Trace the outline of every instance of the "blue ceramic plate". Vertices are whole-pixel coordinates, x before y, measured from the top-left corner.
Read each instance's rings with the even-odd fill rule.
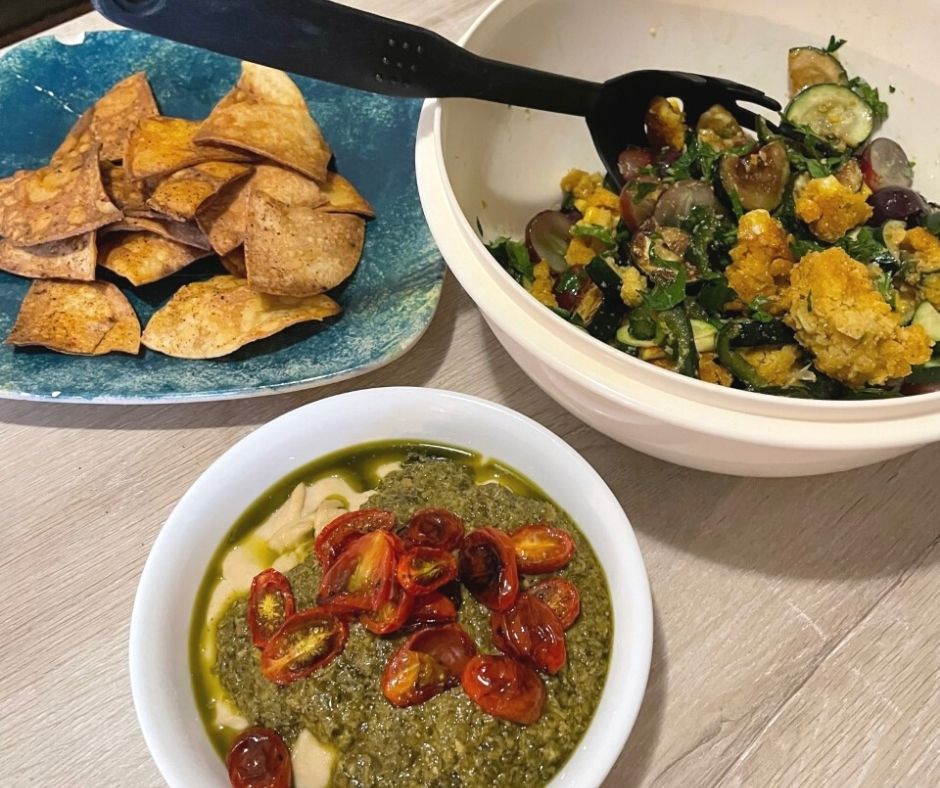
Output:
[[[444,265],[427,229],[417,193],[413,162],[419,102],[385,98],[303,78],[296,79],[334,152],[338,170],[353,182],[376,209],[377,218],[368,223],[363,257],[355,274],[332,294],[343,307],[343,315],[326,323],[301,325],[248,345],[224,359],[201,361],[175,359],[143,348],[138,357],[115,354],[91,358],[62,355],[45,349],[0,347],[0,397],[110,403],[150,403],[237,398],[320,385],[376,369],[408,351],[428,326],[440,297]],[[80,114],[118,80],[139,70],[146,71],[163,114],[202,119],[238,77],[239,63],[230,58],[131,31],[90,32],[81,44],[69,46],[47,37],[26,42],[0,57],[0,176],[44,165]],[[134,289],[114,278],[131,301],[143,325],[182,283],[224,272],[216,258],[209,258],[157,283]],[[0,339],[8,334],[30,281],[0,272]]]

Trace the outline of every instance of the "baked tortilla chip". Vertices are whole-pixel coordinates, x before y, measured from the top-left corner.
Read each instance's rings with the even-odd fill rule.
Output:
[[[204,233],[195,223],[181,222],[172,220],[133,216],[128,216],[121,220],[104,228],[103,233],[120,232],[147,232],[158,235],[166,239],[202,250],[210,250],[211,246]]]
[[[16,247],[5,240],[0,240],[0,269],[21,276],[32,278],[52,278],[83,281],[94,280],[97,254],[94,231],[77,236],[32,247]]]
[[[302,298],[276,297],[254,292],[245,279],[226,275],[220,275],[211,279],[186,285],[180,288],[167,303],[152,316],[143,333],[142,344],[151,349],[178,358],[206,359],[224,356],[253,341],[270,336],[290,326],[307,321],[319,321],[341,312],[338,303],[324,295]]]
[[[290,205],[304,205],[315,207],[323,204],[325,199],[316,183],[294,171],[270,164],[259,164],[249,178],[225,189],[197,215],[197,222],[207,236],[216,254],[225,255],[243,243],[247,224],[247,209],[249,195],[256,190],[260,190],[280,201]]]
[[[202,205],[227,185],[248,175],[252,166],[233,162],[210,161],[195,165],[175,172],[157,184],[146,204],[152,209],[180,221],[192,220]]]
[[[140,345],[140,327],[138,319],[126,297],[114,284],[102,281],[78,282],[55,280],[38,280],[31,285],[23,301],[15,323],[6,343],[18,346],[38,345],[63,353],[77,355],[100,355],[115,351],[136,354]]]
[[[352,213],[368,217],[375,217],[373,208],[348,180],[336,172],[329,172],[325,180],[320,186],[323,196],[327,199],[327,203],[320,209],[329,212]]]
[[[123,277],[136,286],[150,283],[164,278],[182,269],[197,260],[207,256],[209,252],[176,242],[150,232],[114,233],[106,237],[99,246],[99,264]]]
[[[109,199],[102,182],[98,161],[98,146],[94,145],[83,154],[64,157],[60,162],[15,176],[8,188],[0,190],[0,234],[17,246],[34,246],[82,234],[121,219],[122,213]]]
[[[62,142],[50,158],[50,164],[55,164],[73,154],[81,155],[87,152],[96,142],[94,135],[91,128],[93,113],[93,108],[89,108],[79,117]]]
[[[194,139],[198,145],[220,145],[257,154],[295,170],[320,182],[326,177],[327,167],[332,154],[319,128],[306,108],[245,100],[215,109],[203,123]]]
[[[109,162],[101,162],[101,175],[105,190],[112,202],[127,216],[158,218],[162,216],[148,206],[144,181],[134,181],[127,177],[123,167]]]
[[[307,104],[300,90],[294,81],[284,71],[242,60],[240,77],[235,87],[223,100],[230,104],[245,101],[254,101],[263,103],[297,107],[306,110]]]
[[[244,245],[248,281],[254,289],[267,294],[305,296],[317,294],[337,286],[352,274],[360,258],[364,241],[365,221],[356,215],[324,212],[307,206],[289,206],[260,191],[252,191],[249,202],[249,216]]]
[[[151,117],[142,119],[129,136],[124,159],[124,167],[128,177],[134,180],[163,176],[206,161],[249,161],[250,157],[236,151],[215,147],[210,144],[195,145],[193,140],[201,122],[169,117]]]
[[[96,142],[101,142],[100,159],[108,161],[119,161],[123,158],[128,139],[131,133],[142,119],[158,115],[159,111],[147,78],[144,72],[138,72],[116,84],[92,106],[91,132]]]
[[[220,256],[220,260],[223,266],[229,274],[242,278],[247,278],[244,249],[242,245],[226,254]]]

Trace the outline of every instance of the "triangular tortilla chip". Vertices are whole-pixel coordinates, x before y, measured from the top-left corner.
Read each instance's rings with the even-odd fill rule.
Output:
[[[246,100],[278,105],[291,106],[306,110],[307,104],[299,88],[287,73],[281,70],[242,60],[240,77],[229,98],[230,104]]]
[[[156,185],[147,203],[151,209],[180,221],[185,221],[193,219],[201,206],[228,184],[248,175],[252,169],[250,165],[228,162],[211,161],[199,164],[175,172]]]
[[[364,241],[365,221],[358,216],[325,212],[305,206],[289,206],[260,191],[253,191],[249,200],[249,217],[245,240],[245,255],[248,281],[256,291],[278,295],[308,296],[323,292],[339,285],[353,272],[361,256]]]
[[[303,205],[314,207],[324,204],[325,199],[316,183],[298,173],[271,164],[259,164],[248,179],[226,188],[197,215],[197,222],[207,236],[217,254],[224,256],[243,243],[247,224],[247,212],[248,198],[252,191],[260,190],[280,201],[290,205]]]
[[[78,355],[100,355],[114,351],[137,354],[140,344],[140,327],[138,319],[126,297],[114,284],[102,281],[76,282],[56,280],[39,280],[32,283],[23,301],[14,326],[6,342],[18,346],[39,345],[64,353]]]
[[[257,154],[288,167],[319,181],[326,177],[327,167],[332,154],[320,130],[306,108],[249,101],[242,101],[214,110],[203,123],[194,139],[198,145],[221,145]]]
[[[207,161],[248,161],[251,157],[238,152],[209,145],[195,145],[193,141],[201,122],[168,117],[143,118],[129,136],[123,165],[128,177],[135,180],[167,175],[181,169]]]
[[[95,140],[101,143],[100,159],[110,161],[119,161],[123,158],[128,138],[133,130],[142,119],[158,115],[159,111],[145,73],[138,72],[116,84],[96,102],[92,109],[91,131]]]
[[[128,178],[123,167],[109,162],[101,162],[101,175],[105,190],[112,202],[127,216],[158,218],[163,216],[150,208],[146,202],[145,181],[135,181]]]
[[[248,343],[274,334],[294,324],[309,321],[319,321],[341,312],[338,304],[325,295],[302,298],[274,297],[254,292],[244,279],[227,275],[219,275],[211,279],[186,285],[180,288],[167,303],[152,316],[143,333],[142,342],[146,347],[168,355],[182,358],[205,359],[224,356]]]
[[[102,233],[120,232],[129,231],[149,232],[170,240],[202,250],[210,250],[211,246],[204,233],[195,223],[183,222],[172,220],[132,216],[127,216],[123,220],[103,228]]]
[[[220,256],[221,263],[228,273],[234,276],[242,278],[246,278],[247,274],[245,262],[244,246],[239,246],[228,253]]]
[[[320,209],[329,212],[352,213],[374,218],[375,214],[371,206],[349,181],[338,173],[329,172],[326,179],[320,186],[323,196],[327,199],[326,203]]]
[[[98,146],[95,145],[83,154],[65,157],[60,162],[15,177],[9,188],[0,190],[0,234],[17,246],[33,246],[82,234],[120,219],[122,213],[109,199],[103,187],[98,161]]]
[[[87,152],[96,142],[91,126],[93,115],[93,107],[88,109],[79,117],[62,142],[50,158],[50,164],[56,164],[66,157],[75,154],[81,155]]]
[[[206,257],[209,252],[172,241],[150,232],[131,232],[110,234],[99,245],[99,264],[123,277],[136,286],[147,284],[165,278],[182,269],[196,260]]]
[[[31,247],[16,247],[5,240],[0,240],[0,269],[18,275],[31,278],[53,278],[84,281],[90,281],[95,279],[96,253],[95,232],[90,232],[62,240]]]

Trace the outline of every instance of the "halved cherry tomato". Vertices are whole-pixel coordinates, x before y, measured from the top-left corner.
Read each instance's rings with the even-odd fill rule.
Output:
[[[248,728],[241,732],[231,746],[226,759],[226,764],[232,788],[290,788],[292,776],[292,767],[289,750],[281,737],[275,730],[259,726]]]
[[[322,607],[336,613],[376,612],[390,598],[394,578],[397,537],[384,530],[377,530],[358,537],[347,545],[322,576],[316,603]]]
[[[527,725],[536,722],[541,716],[545,700],[545,687],[539,675],[531,668],[508,656],[490,655],[477,655],[469,661],[463,672],[461,682],[465,693],[487,713],[509,721]]]
[[[282,685],[304,678],[333,660],[344,648],[348,633],[348,628],[345,622],[333,614],[320,608],[313,608],[293,614],[266,644],[261,655],[261,672],[270,681]]]
[[[452,600],[438,592],[434,592],[414,599],[414,606],[407,623],[408,628],[432,626],[454,622],[457,618],[457,609]]]
[[[564,630],[559,620],[547,605],[531,594],[524,592],[519,595],[515,605],[508,612],[494,612],[491,616],[491,626],[495,644],[502,651],[550,674],[556,674],[566,663],[566,642]]]
[[[411,518],[401,535],[408,547],[436,547],[446,550],[455,550],[459,545],[465,530],[462,520],[454,514],[446,510],[430,508],[418,511]]]
[[[261,649],[274,634],[295,611],[295,599],[288,579],[276,569],[270,568],[260,573],[253,579],[249,596],[248,609],[248,622],[253,645]]]
[[[457,684],[467,663],[477,652],[476,646],[473,640],[459,624],[449,624],[449,625],[423,629],[410,636],[404,645],[412,650],[428,654],[436,659],[449,670],[453,677],[452,686]]]
[[[381,683],[383,693],[391,704],[401,707],[416,705],[458,684],[464,667],[476,653],[476,647],[469,635],[457,624],[426,629],[411,635],[387,663]]]
[[[407,707],[422,703],[447,689],[451,676],[446,667],[429,654],[414,651],[403,646],[391,656],[382,675],[381,684],[382,691],[389,702],[398,707]]]
[[[536,574],[556,571],[567,565],[576,550],[573,539],[566,531],[544,524],[534,524],[518,527],[509,534],[514,548],[519,570],[524,573]]]
[[[492,610],[506,611],[514,604],[519,591],[518,570],[513,543],[506,534],[496,528],[485,527],[474,530],[465,537],[461,546],[458,567],[460,579],[474,597]]]
[[[580,614],[580,595],[575,585],[566,579],[558,577],[553,577],[541,581],[531,588],[528,592],[546,604],[556,616],[564,629],[570,628]]]
[[[415,606],[415,597],[405,592],[397,581],[393,581],[393,586],[390,598],[373,613],[363,613],[360,617],[360,621],[365,628],[377,635],[386,635],[399,631],[410,618]]]
[[[416,596],[431,593],[455,578],[457,574],[457,564],[452,552],[434,547],[413,547],[405,552],[397,562],[397,579],[407,593]]]
[[[391,530],[395,527],[396,521],[394,513],[379,509],[363,509],[342,514],[326,525],[315,538],[314,551],[323,568],[329,567],[347,545],[357,537],[375,530]]]

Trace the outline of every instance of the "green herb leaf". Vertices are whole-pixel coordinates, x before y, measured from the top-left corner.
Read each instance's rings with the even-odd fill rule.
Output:
[[[714,264],[718,259],[726,256],[729,249],[737,242],[737,227],[728,219],[703,206],[697,205],[692,207],[688,217],[680,222],[680,228],[690,233],[690,242],[686,252],[686,259],[705,275],[714,271]]]
[[[769,303],[769,299],[764,296],[758,296],[748,305],[751,311],[751,315],[754,320],[763,323],[769,323],[774,320],[773,316],[763,308]]]
[[[884,122],[888,118],[889,110],[888,105],[883,101],[880,98],[878,89],[871,86],[867,81],[860,77],[854,77],[848,83],[849,87],[871,107],[874,119],[876,123]]]
[[[648,181],[636,179],[630,184],[630,188],[634,195],[635,202],[642,202],[659,187],[659,183],[655,181]]]
[[[800,259],[810,252],[822,251],[827,247],[811,239],[794,237],[789,244],[790,251],[795,258]]]
[[[844,249],[849,256],[864,263],[875,263],[883,268],[895,271],[900,267],[900,261],[890,253],[884,244],[881,235],[880,229],[863,226],[839,239],[835,244]]]
[[[672,309],[684,300],[687,279],[686,270],[684,262],[676,262],[664,259],[655,252],[655,240],[650,245],[650,260],[655,269],[651,277],[656,284],[646,297],[645,301],[649,308],[656,311],[660,311]]]
[[[846,39],[837,39],[834,35],[830,35],[829,41],[824,50],[827,53],[834,53],[837,51],[846,43]]]
[[[924,227],[930,232],[935,235],[940,236],[940,211],[935,212],[927,215],[924,221]]]
[[[737,293],[729,286],[726,278],[722,276],[705,283],[699,292],[697,299],[699,305],[712,315],[721,315],[724,311],[726,304],[737,299]]]
[[[599,225],[578,223],[572,226],[570,232],[574,236],[586,236],[595,238],[601,241],[610,248],[616,244],[616,239],[609,229]]]
[[[488,250],[501,265],[520,282],[527,280],[531,281],[534,277],[533,264],[525,245],[504,237],[498,239],[487,245]]]
[[[745,212],[744,208],[736,189],[731,189],[727,193],[731,206],[732,210],[736,217],[740,218]]]
[[[574,201],[575,199],[573,194],[569,192],[564,192],[563,197],[560,208],[561,212],[567,212],[575,209],[575,205]]]

